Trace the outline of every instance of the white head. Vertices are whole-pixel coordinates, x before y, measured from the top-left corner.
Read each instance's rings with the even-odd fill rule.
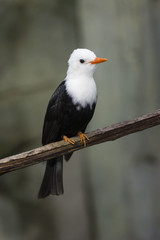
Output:
[[[107,61],[107,59],[101,58],[97,58],[95,54],[91,51],[87,49],[75,49],[70,56],[70,57],[68,61],[69,67],[68,66],[67,76],[73,76],[71,77],[81,76],[92,77],[97,65],[97,64],[102,62]]]
[[[97,58],[95,54],[91,51],[87,49],[77,49],[75,50],[74,50],[69,59],[68,63],[69,65],[67,73],[66,82],[66,89],[68,93],[72,98],[72,100],[74,104],[78,104],[83,107],[87,105],[89,105],[91,109],[93,105],[93,103],[96,103],[97,97],[97,92],[96,85],[93,78],[93,74],[96,68],[97,64],[102,62],[107,61],[107,59],[101,58]]]

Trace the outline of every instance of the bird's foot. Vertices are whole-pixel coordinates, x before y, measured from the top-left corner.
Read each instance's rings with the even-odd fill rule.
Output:
[[[84,145],[85,148],[86,146],[86,140],[90,140],[89,139],[86,134],[82,133],[83,132],[78,132],[79,138],[80,136],[80,140]]]
[[[66,137],[68,136],[63,136],[63,140],[66,142],[68,142],[72,144],[74,144],[76,142],[70,138]]]

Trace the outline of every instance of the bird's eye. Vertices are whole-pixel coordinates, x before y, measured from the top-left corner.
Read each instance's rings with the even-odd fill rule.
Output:
[[[84,59],[80,59],[80,63],[84,63],[85,62]]]

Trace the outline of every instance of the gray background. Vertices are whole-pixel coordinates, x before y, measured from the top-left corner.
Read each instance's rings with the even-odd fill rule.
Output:
[[[77,47],[89,48],[95,52],[97,56],[109,58],[108,62],[100,65],[95,75],[98,91],[98,102],[94,117],[87,130],[92,130],[122,121],[131,119],[159,108],[160,96],[160,85],[159,81],[160,71],[159,63],[160,59],[160,0],[154,0],[83,0],[79,1],[49,0],[0,0],[0,156],[3,157],[29,150],[41,145],[41,134],[46,107],[51,94],[65,77],[69,55]],[[160,141],[159,126],[141,133],[134,134],[115,141],[97,145],[75,153],[69,162],[64,164],[64,175],[65,195],[58,197],[50,197],[44,200],[37,200],[37,194],[42,178],[45,167],[44,163],[10,173],[0,177],[0,240],[48,240],[52,239],[61,240],[160,240],[160,150],[159,145]]]

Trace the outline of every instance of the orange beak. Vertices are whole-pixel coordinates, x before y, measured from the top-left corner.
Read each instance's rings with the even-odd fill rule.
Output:
[[[95,58],[94,60],[89,63],[94,64],[96,64],[101,63],[109,60],[105,58]]]

